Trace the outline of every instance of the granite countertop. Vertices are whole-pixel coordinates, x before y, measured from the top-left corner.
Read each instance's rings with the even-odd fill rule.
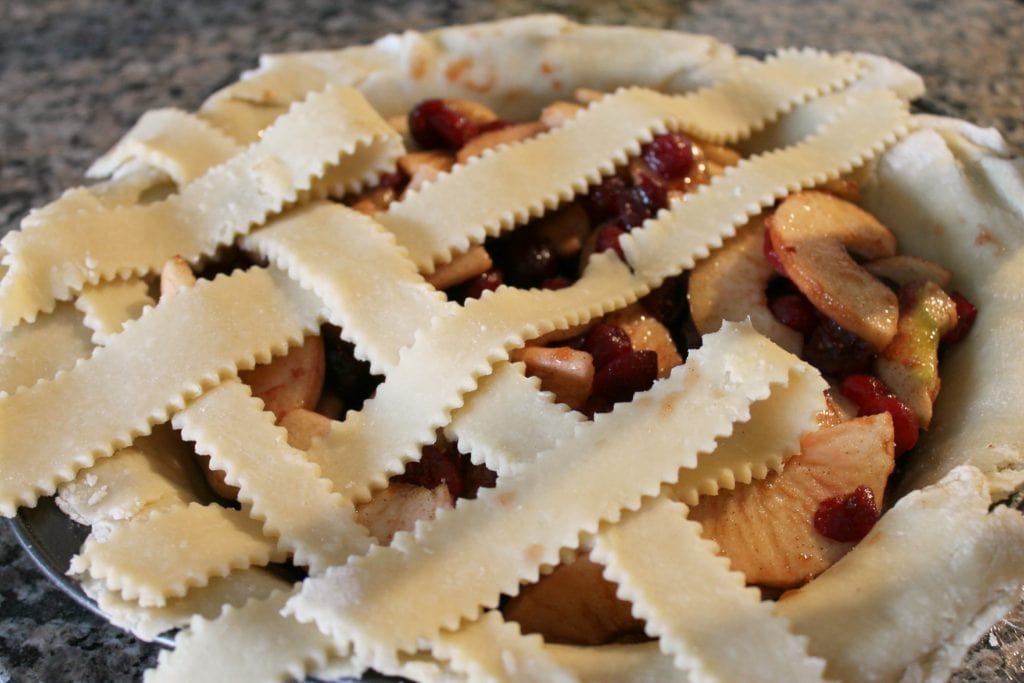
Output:
[[[877,52],[901,61],[924,75],[931,98],[950,113],[1001,129],[1018,152],[1024,147],[1024,18],[1024,3],[1007,0],[974,0],[962,3],[933,3],[926,0],[844,0],[828,3],[792,0],[753,3],[748,0],[644,0],[636,3],[503,0],[397,1],[313,0],[297,5],[286,0],[249,0],[227,3],[160,0],[132,4],[91,0],[6,0],[0,8],[0,229],[15,226],[28,209],[54,199],[62,189],[79,183],[89,162],[110,146],[147,109],[168,105],[194,109],[206,95],[254,65],[258,53],[334,47],[367,42],[385,33],[552,10],[589,23],[630,23],[712,34],[729,43],[763,49],[792,45]],[[18,545],[8,526],[0,523],[0,681],[139,681],[143,670],[155,663],[158,646],[139,642],[77,605],[50,583]],[[956,682],[1007,679],[1003,664],[1024,671],[1023,615],[1019,613],[998,625],[973,653]]]

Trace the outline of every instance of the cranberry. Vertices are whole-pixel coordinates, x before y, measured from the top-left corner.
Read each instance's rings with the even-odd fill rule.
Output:
[[[602,366],[597,366],[593,381],[591,398],[589,406],[593,412],[603,412],[616,403],[630,400],[636,392],[649,389],[657,378],[658,365],[656,352],[648,350],[642,351],[631,350],[614,357]]]
[[[807,298],[800,293],[781,295],[770,302],[770,308],[772,313],[777,320],[787,326],[807,336],[811,334],[820,322],[817,311]]]
[[[620,258],[624,259],[624,253],[620,243],[620,238],[625,232],[623,229],[612,223],[607,223],[596,228],[595,245],[595,252],[603,252],[609,250],[614,250]]]
[[[666,280],[657,288],[641,300],[642,305],[658,320],[667,327],[671,327],[674,322],[683,312],[687,304],[686,282],[683,277],[677,276]]]
[[[479,125],[477,129],[479,134],[503,129],[511,125],[511,122],[499,118]]]
[[[838,496],[822,501],[817,508],[814,518],[814,527],[822,536],[840,542],[857,542],[864,538],[873,527],[878,518],[878,512],[873,493],[869,487],[861,485],[851,493],[844,496]]]
[[[508,284],[518,287],[528,287],[540,285],[544,280],[554,277],[557,273],[558,264],[556,256],[548,241],[539,239],[515,239],[502,254],[501,266]]]
[[[615,358],[632,350],[631,342],[627,333],[620,327],[606,323],[598,323],[588,332],[583,341],[582,350],[587,351],[593,358],[595,367],[602,367]]]
[[[776,253],[771,241],[769,231],[765,229],[763,245],[763,251],[765,259],[778,274],[782,276],[787,276],[781,261]]]
[[[463,285],[461,289],[462,299],[480,298],[484,291],[492,291],[498,288],[503,282],[503,277],[500,270],[492,268],[477,276]]]
[[[571,285],[570,279],[564,276],[555,276],[544,280],[541,284],[541,288],[555,290],[566,288]]]
[[[959,292],[954,291],[949,295],[956,305],[957,321],[955,327],[942,337],[941,342],[948,345],[957,343],[963,339],[969,332],[973,326],[977,315],[977,308],[963,295]]]
[[[601,183],[592,187],[586,197],[586,203],[592,222],[598,222],[618,216],[620,208],[626,200],[629,189],[624,179],[614,175],[604,179]]]
[[[400,171],[393,171],[395,172],[383,173],[379,178],[377,187],[389,188],[398,191],[404,188],[408,178],[405,174]]]
[[[879,378],[861,374],[856,374],[845,377],[840,388],[842,394],[857,404],[860,416],[873,415],[888,411],[893,419],[896,455],[900,455],[910,449],[916,444],[919,434],[919,427],[917,419],[912,410],[902,401],[893,395],[887,386]]]
[[[841,377],[852,374],[866,372],[873,364],[877,353],[866,342],[829,319],[825,320],[813,330],[804,347],[803,354],[805,360],[820,370],[823,374]]]
[[[460,497],[464,491],[463,463],[460,454],[452,447],[443,440],[437,443],[423,447],[420,461],[408,463],[404,472],[395,478],[396,481],[417,485],[431,490],[444,482],[453,497]]]
[[[341,399],[346,409],[358,410],[383,378],[370,374],[370,363],[356,358],[353,345],[341,339],[339,328],[332,326],[324,326],[321,335],[324,342],[325,358],[325,384]]]
[[[408,119],[410,132],[418,144],[425,149],[440,148],[458,149],[472,138],[479,134],[479,127],[465,115],[450,107],[443,99],[429,99],[419,103],[409,112]]]
[[[692,141],[683,135],[676,133],[669,133],[656,136],[651,142],[643,146],[641,153],[643,160],[660,175],[667,180],[686,176],[693,169],[694,159]]]
[[[633,195],[640,200],[651,217],[668,204],[668,188],[664,182],[652,176],[645,173],[639,175],[635,182],[633,190]]]

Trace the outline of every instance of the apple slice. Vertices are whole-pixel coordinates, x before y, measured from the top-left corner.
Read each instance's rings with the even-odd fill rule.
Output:
[[[594,376],[594,362],[590,353],[568,347],[544,347],[530,345],[514,351],[510,355],[510,360],[525,363],[528,376],[539,377],[543,390],[553,393],[556,399],[574,409],[578,410],[582,408],[590,394]]]
[[[604,322],[621,328],[629,337],[633,351],[654,351],[658,358],[658,378],[666,378],[674,367],[682,364],[683,360],[667,328],[640,304],[634,304],[624,309],[611,313],[605,317]]]
[[[504,616],[519,623],[524,633],[540,633],[547,641],[587,645],[598,645],[610,642],[624,635],[642,633],[644,623],[632,616],[630,603],[623,601],[616,596],[617,586],[603,577],[603,567],[589,559],[589,555],[583,552],[574,561],[558,565],[550,574],[543,576],[537,583],[524,586],[519,594],[508,602],[503,609]]]
[[[702,335],[718,331],[723,321],[743,321],[749,317],[754,328],[784,348],[799,355],[804,340],[800,333],[778,321],[769,308],[765,291],[768,284],[776,274],[764,255],[764,221],[758,216],[737,230],[737,234],[709,256],[696,264],[690,275],[688,295],[694,325]]]
[[[952,278],[952,273],[938,264],[923,258],[906,255],[897,255],[874,260],[864,264],[865,268],[873,275],[880,279],[884,278],[901,287],[914,282],[933,282],[944,288],[948,286]]]
[[[263,400],[266,409],[274,413],[278,420],[288,412],[297,408],[314,408],[319,400],[325,373],[325,357],[322,339],[317,335],[305,337],[302,345],[290,349],[287,354],[273,358],[269,363],[239,373],[239,378],[250,386],[254,395]]]
[[[895,253],[896,241],[891,231],[862,209],[831,194],[813,191],[790,194],[766,221],[771,243],[788,277],[818,310],[843,328],[862,338],[878,351],[884,349],[896,334],[898,307],[896,295],[850,256],[850,252],[868,260],[891,256]]]
[[[771,473],[768,477],[701,500],[689,513],[689,518],[702,524],[704,536],[718,543],[721,553],[729,558],[734,569],[742,571],[750,584],[781,588],[799,586],[828,568],[848,551],[855,543],[834,541],[821,535],[815,528],[815,516],[823,503],[852,494],[861,486],[869,488],[873,494],[877,510],[881,509],[887,480],[894,466],[893,424],[888,412],[852,420],[808,434],[801,439],[802,452],[790,458],[781,474]]]
[[[932,415],[933,403],[940,389],[940,378],[938,370],[938,349],[941,338],[956,326],[958,318],[956,304],[935,282],[917,282],[906,286],[900,291],[901,309],[896,336],[877,359],[875,365],[878,376],[900,400],[912,410],[922,428],[928,429]]]
[[[434,519],[439,508],[453,508],[453,501],[447,487],[443,482],[431,490],[417,485],[400,482],[391,482],[386,488],[375,493],[370,500],[357,506],[355,512],[356,520],[368,529],[381,545],[389,545],[395,534],[401,531],[412,531],[417,521]]]

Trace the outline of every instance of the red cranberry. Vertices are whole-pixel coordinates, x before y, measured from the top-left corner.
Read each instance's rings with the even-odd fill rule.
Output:
[[[511,122],[499,118],[479,125],[477,129],[478,134],[500,130],[512,125]]]
[[[814,328],[803,349],[803,358],[820,370],[823,374],[840,377],[852,374],[865,372],[872,367],[877,353],[866,342],[829,319],[825,319],[821,324]]]
[[[677,276],[666,280],[657,288],[641,300],[642,305],[658,320],[667,327],[671,328],[676,320],[683,312],[687,305],[686,281],[683,277]]]
[[[957,343],[963,339],[969,332],[972,328],[977,316],[977,308],[963,295],[959,292],[953,292],[949,295],[956,305],[957,321],[955,327],[942,337],[941,343],[949,345]]]
[[[542,288],[547,289],[556,290],[565,288],[571,285],[570,279],[564,276],[555,276],[544,280],[541,285]]]
[[[919,434],[919,427],[917,419],[910,407],[892,394],[888,387],[879,378],[862,374],[854,374],[845,378],[840,386],[841,393],[858,405],[859,416],[873,415],[888,411],[893,419],[896,455],[900,455],[910,449],[916,444]]]
[[[666,179],[673,179],[686,176],[692,170],[694,162],[692,143],[686,136],[676,133],[669,133],[656,136],[651,142],[643,146],[641,153],[643,160],[660,175]]]
[[[668,204],[668,188],[664,182],[645,173],[639,175],[634,184],[633,193],[642,203],[651,217]]]
[[[600,323],[592,327],[585,337],[581,349],[590,353],[594,360],[595,367],[602,367],[615,358],[632,350],[631,342],[627,333],[620,327],[605,323]]]
[[[787,326],[805,335],[810,335],[820,322],[817,311],[807,298],[800,293],[780,295],[770,302],[770,308],[772,313],[777,320]]]
[[[444,482],[453,497],[460,497],[464,491],[463,463],[460,455],[450,444],[442,443],[423,446],[421,460],[408,463],[404,472],[394,479],[402,482],[417,485],[431,490]]]
[[[631,350],[614,357],[602,366],[597,366],[594,377],[590,405],[594,412],[602,412],[616,403],[630,400],[636,392],[649,389],[657,378],[658,369],[657,354],[653,351],[635,351]]]
[[[498,288],[503,282],[503,277],[500,270],[492,268],[477,276],[465,284],[462,288],[461,294],[463,299],[480,298],[484,291],[492,291]]]
[[[479,133],[479,127],[465,115],[450,107],[443,99],[429,99],[419,103],[409,112],[408,119],[410,132],[418,144],[425,149],[440,148],[458,149]]]
[[[851,493],[844,496],[838,496],[822,501],[817,508],[814,518],[814,527],[822,536],[840,542],[857,542],[864,538],[873,527],[878,518],[878,512],[873,493],[869,487],[861,485]]]
[[[776,272],[778,274],[782,276],[787,276],[781,261],[776,253],[771,241],[769,231],[765,229],[763,245],[763,250],[764,256],[767,261]]]
[[[556,275],[558,266],[556,255],[548,242],[540,239],[533,240],[521,239],[513,242],[502,254],[501,267],[508,284],[518,287],[530,287],[540,285],[543,281]]]
[[[614,175],[604,179],[601,183],[592,187],[586,197],[586,203],[592,221],[597,222],[618,216],[620,208],[626,200],[629,189],[624,179]]]
[[[595,252],[603,252],[609,250],[614,250],[620,258],[624,260],[624,253],[620,243],[620,238],[626,231],[611,222],[597,227],[595,241]]]
[[[394,171],[396,172],[385,173],[380,176],[377,187],[383,187],[399,191],[404,188],[408,178],[405,174],[400,171]]]

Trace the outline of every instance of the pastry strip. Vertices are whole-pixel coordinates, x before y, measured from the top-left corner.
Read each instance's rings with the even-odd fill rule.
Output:
[[[146,112],[112,149],[95,161],[87,171],[87,177],[98,178],[111,176],[128,161],[143,162],[166,173],[179,188],[201,176],[211,167],[221,164],[242,151],[241,146],[216,128],[198,117],[177,109],[166,108]]]
[[[193,615],[211,619],[220,614],[225,604],[240,606],[250,599],[267,597],[275,591],[288,590],[292,584],[261,568],[253,567],[231,572],[228,576],[214,578],[206,586],[190,589],[185,596],[168,600],[163,607],[143,607],[137,602],[125,600],[119,593],[107,590],[102,581],[86,580],[82,583],[83,590],[100,608],[113,624],[131,632],[142,640],[152,641],[161,634],[176,628],[187,626]]]
[[[515,594],[521,581],[536,580],[539,566],[556,562],[560,548],[577,546],[580,532],[595,532],[601,520],[616,520],[621,510],[637,508],[643,496],[656,494],[662,483],[676,480],[680,467],[694,467],[698,453],[713,451],[715,439],[731,432],[733,422],[748,419],[750,402],[768,397],[773,385],[785,385],[792,370],[802,365],[746,326],[726,325],[721,332],[705,337],[704,347],[692,353],[687,363],[653,388],[577,429],[575,437],[540,455],[523,473],[499,480],[497,488],[481,490],[476,500],[464,500],[454,511],[442,511],[432,524],[418,527],[415,534],[398,534],[389,548],[375,546],[370,552],[305,583],[301,591],[289,603],[289,611],[305,621],[313,620],[340,644],[354,642],[358,652],[375,657],[394,651],[413,651],[419,638],[430,638],[478,615],[481,607],[496,607],[500,593]],[[643,452],[646,457],[623,460],[627,452]]]
[[[137,600],[142,607],[165,606],[167,599],[184,596],[190,587],[207,585],[212,577],[226,577],[231,570],[283,560],[284,556],[276,553],[273,540],[262,536],[259,523],[240,511],[219,506],[194,504],[175,507],[112,526],[109,533],[101,539],[92,533],[71,562],[69,574],[86,574],[103,582],[107,589],[119,592],[124,600]]]
[[[452,254],[550,210],[594,184],[640,150],[640,145],[667,128],[681,128],[711,140],[735,140],[813,96],[841,87],[856,76],[861,67],[855,60],[809,52],[788,52],[764,63],[757,62],[715,85],[688,95],[672,96],[637,88],[623,90],[594,104],[566,124],[536,138],[501,148],[472,160],[391,206],[377,218],[394,233],[422,272],[432,272],[436,264],[450,261]]]
[[[619,584],[618,595],[632,602],[634,614],[644,619],[648,635],[659,637],[661,650],[674,656],[676,665],[688,671],[694,681],[823,681],[824,661],[807,656],[807,640],[789,632],[786,621],[772,614],[772,603],[762,602],[758,588],[747,588],[743,574],[729,570],[729,560],[716,552],[718,546],[700,536],[700,525],[685,519],[687,508],[660,497],[626,516],[597,535],[590,556],[605,565],[605,576]],[[654,548],[658,549],[658,562],[651,562],[647,554]]]
[[[249,368],[281,352],[318,328],[320,303],[281,273],[256,268],[202,282],[156,307],[137,321],[129,322],[122,332],[70,371],[0,399],[0,433],[5,434],[6,445],[0,453],[0,514],[11,517],[19,505],[33,505],[39,496],[52,494],[58,483],[72,479],[78,470],[130,443],[136,436],[149,432],[152,425],[166,421],[172,411],[181,408],[186,401],[240,368]],[[67,429],[63,435],[52,429],[54,405],[75,408],[61,415]],[[235,322],[231,327],[221,323],[229,313]],[[255,302],[244,307],[239,301]]]
[[[634,230],[621,238],[620,243],[629,262],[637,271],[637,276],[652,285],[692,267],[695,255],[700,259],[722,244],[722,239],[735,235],[735,228],[790,192],[816,185],[850,171],[885,149],[908,131],[911,121],[904,102],[887,90],[848,95],[848,106],[812,136],[794,146],[740,162],[738,166],[727,168],[724,174],[646,222],[641,230]],[[704,225],[722,225],[714,244],[705,243],[706,233],[692,229]]]
[[[550,683],[570,683],[578,680],[570,671],[558,665],[545,651],[542,637],[538,635],[523,635],[515,622],[506,622],[499,611],[491,611],[484,614],[475,622],[467,625],[455,632],[442,633],[434,643],[433,654],[440,659],[447,660],[454,671],[464,673],[469,680],[499,683],[514,683],[518,681],[544,681]]]
[[[69,303],[61,303],[50,313],[39,317],[34,323],[19,326],[13,329],[0,332],[0,393],[13,393],[20,388],[30,386],[42,379],[50,379],[61,370],[69,370],[79,360],[88,356],[92,350],[89,329],[83,324],[82,315]]]
[[[195,442],[197,453],[211,456],[210,467],[226,472],[226,482],[239,488],[239,499],[252,517],[262,522],[264,533],[278,539],[278,547],[293,554],[295,563],[309,566],[311,573],[319,574],[329,566],[344,563],[350,555],[363,553],[371,546],[367,530],[356,522],[352,505],[332,490],[331,483],[319,477],[319,468],[305,458],[304,454],[288,445],[286,430],[274,424],[274,415],[263,410],[262,402],[252,396],[248,386],[233,378],[207,391],[172,419],[173,426],[181,430],[183,438]],[[288,496],[281,494],[281,482],[287,482]]]
[[[125,321],[138,318],[146,307],[154,305],[154,300],[149,296],[147,283],[138,278],[132,278],[125,280],[114,280],[84,287],[74,304],[84,315],[83,323],[93,331],[92,339],[95,344],[106,345],[112,336],[120,332]]]
[[[312,625],[280,617],[280,611],[291,593],[280,591],[267,598],[251,600],[240,607],[226,606],[218,618],[211,620],[193,617],[189,629],[181,631],[175,639],[175,649],[160,652],[158,668],[147,670],[143,679],[147,683],[171,683],[208,681],[221,683],[263,681],[304,680],[311,669],[324,666],[332,649],[330,641]]]
[[[330,322],[342,328],[342,333],[371,364],[371,372],[379,375],[388,372],[397,366],[400,348],[413,344],[415,331],[426,326],[434,316],[450,311],[454,305],[446,307],[444,296],[425,283],[393,236],[367,216],[336,203],[317,202],[285,215],[245,238],[244,246],[257,252],[322,299]]]
[[[343,160],[349,186],[355,189],[391,166],[402,145],[396,135],[355,90],[333,88],[311,96],[268,129],[260,140],[243,153],[214,168],[163,202],[98,211],[62,212],[30,231],[12,232],[3,239],[9,271],[0,283],[0,327],[9,327],[24,319],[32,320],[39,310],[50,310],[56,300],[67,298],[86,284],[155,270],[176,254],[191,262],[241,235],[311,187],[312,179],[323,174],[327,166]],[[315,136],[300,134],[307,130],[318,130]]]
[[[803,588],[789,592],[777,603],[776,612],[790,621],[795,631],[807,635],[812,653],[827,660],[826,675],[837,680],[945,680],[970,646],[1002,614],[1020,599],[1020,567],[1024,560],[1024,534],[1019,511],[1002,506],[989,513],[991,501],[984,475],[973,467],[957,467],[935,486],[909,493],[884,514],[867,537],[837,563]]]
[[[508,350],[552,330],[571,327],[633,302],[647,291],[635,283],[627,267],[614,256],[597,255],[581,280],[562,290],[520,290],[507,287],[471,302],[451,315],[435,318],[429,330],[417,334],[414,344],[402,351],[400,362],[358,413],[349,413],[344,422],[334,422],[330,433],[314,444],[324,473],[346,497],[360,503],[369,498],[371,488],[382,488],[388,475],[401,471],[405,462],[419,457],[420,447],[435,440],[435,430],[448,422],[451,411],[462,403],[461,395],[476,388],[477,379],[490,373],[494,363],[508,358]]]

